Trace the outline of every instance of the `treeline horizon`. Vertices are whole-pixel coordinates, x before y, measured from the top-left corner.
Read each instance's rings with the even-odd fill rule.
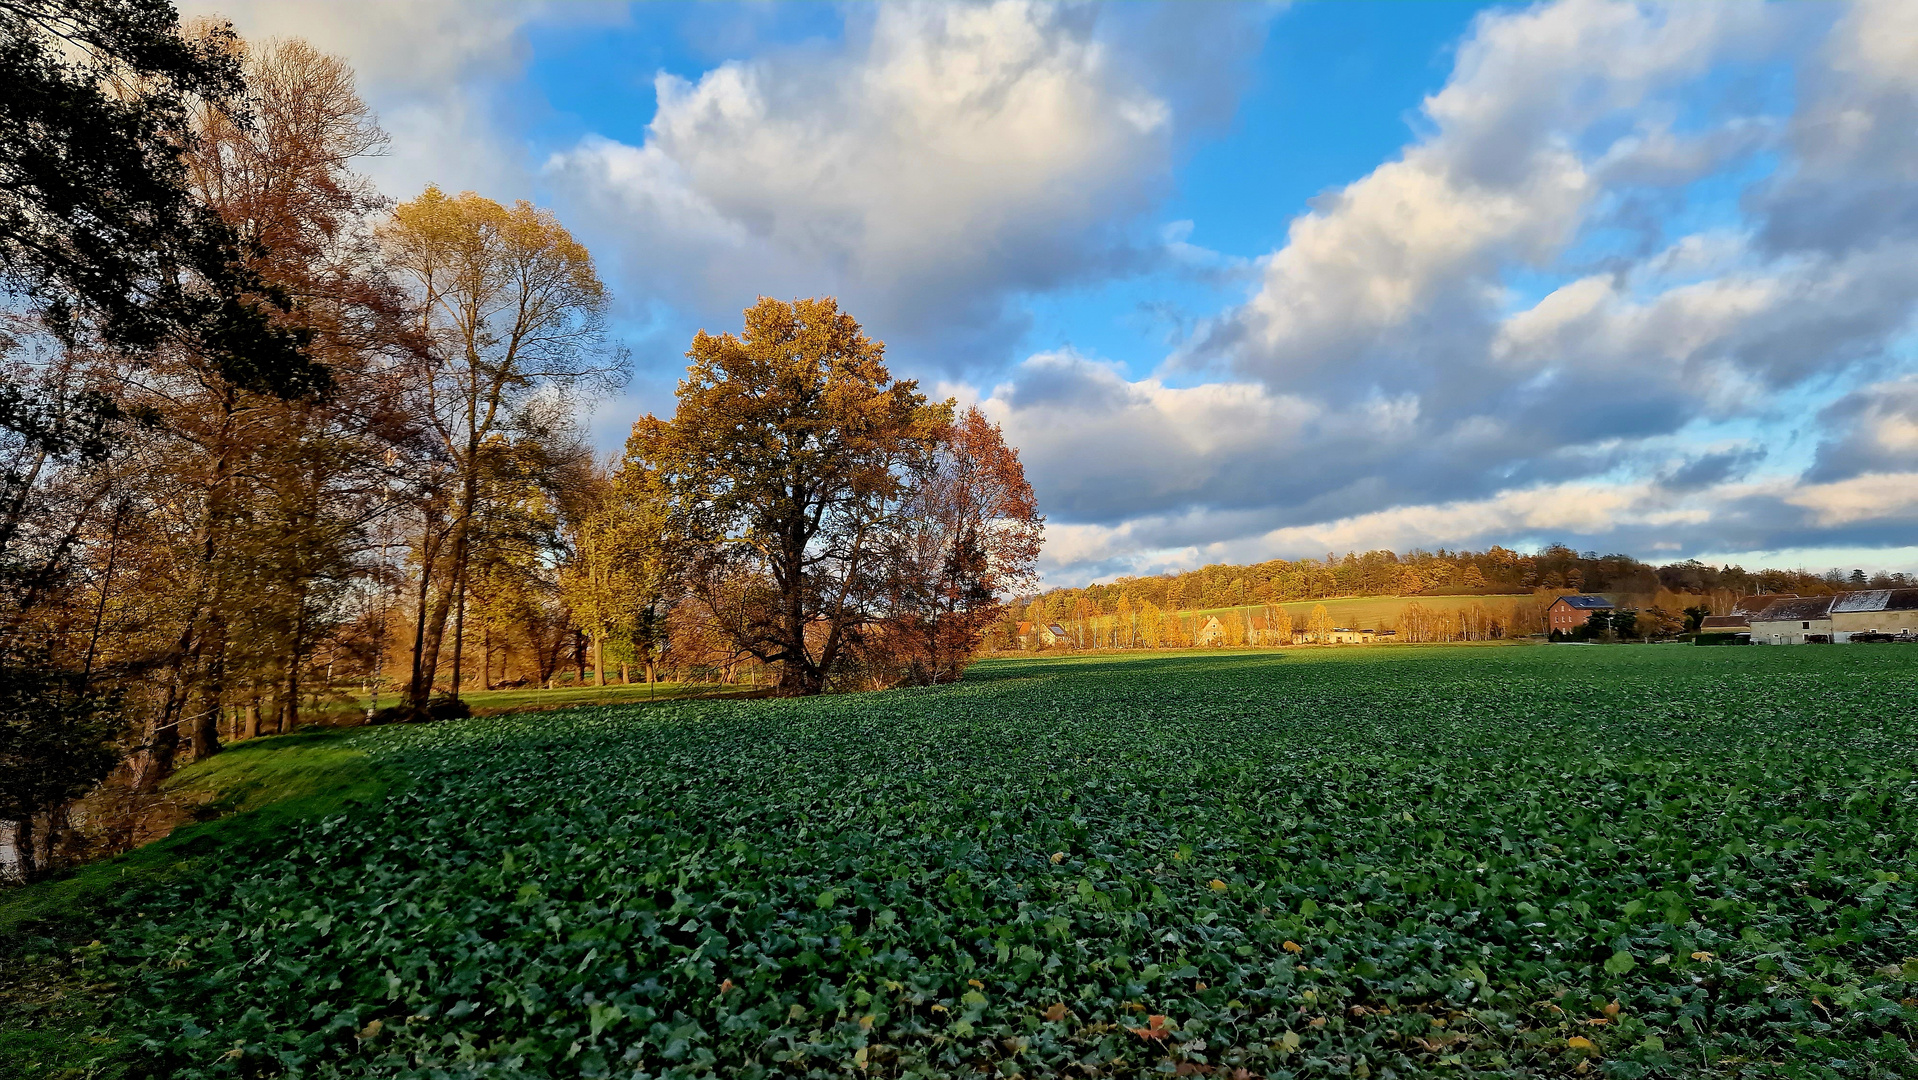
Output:
[[[1272,560],[1249,564],[1212,564],[1190,571],[1123,577],[1076,587],[1057,587],[1017,598],[1014,608],[1029,613],[1035,601],[1046,618],[1073,618],[1114,613],[1122,596],[1135,605],[1148,601],[1163,611],[1196,611],[1301,601],[1381,596],[1513,595],[1553,590],[1650,596],[1663,592],[1707,597],[1785,592],[1817,596],[1847,589],[1907,587],[1918,583],[1918,577],[1904,572],[1867,574],[1860,570],[1745,569],[1735,565],[1715,566],[1692,560],[1655,565],[1628,555],[1578,551],[1564,544],[1550,544],[1529,555],[1496,545],[1482,551],[1416,549],[1402,556],[1388,549],[1327,555],[1324,559]]]

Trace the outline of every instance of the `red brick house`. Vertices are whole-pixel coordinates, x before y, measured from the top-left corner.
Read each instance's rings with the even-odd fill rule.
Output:
[[[1547,631],[1567,635],[1586,625],[1593,611],[1612,611],[1615,605],[1601,596],[1586,594],[1560,596],[1546,610]]]

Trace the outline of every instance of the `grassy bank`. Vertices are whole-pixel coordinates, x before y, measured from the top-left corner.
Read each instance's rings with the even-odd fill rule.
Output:
[[[551,689],[525,687],[462,692],[461,698],[477,716],[603,705],[643,704],[688,699],[750,697],[764,692],[761,686],[700,682],[658,682],[650,685],[642,683],[614,683],[604,686],[563,683]],[[370,702],[368,694],[353,693],[322,703],[318,710],[305,710],[307,721],[324,726],[352,725],[366,714]],[[401,699],[390,690],[382,694],[378,704],[389,707]]]
[[[318,731],[239,742],[214,758],[188,766],[169,781],[166,793],[201,819],[154,843],[55,880],[0,891],[0,1079],[121,1076],[129,1066],[130,1032],[109,1013],[122,988],[91,935],[117,918],[143,917],[131,904],[170,882],[211,870],[238,850],[273,845],[297,825],[376,803],[398,777],[375,768],[365,753],[351,746],[346,731]]]

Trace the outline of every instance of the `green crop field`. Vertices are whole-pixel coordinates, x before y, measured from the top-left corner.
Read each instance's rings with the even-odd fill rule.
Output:
[[[1910,1077],[1918,1009],[1918,650],[1889,646],[1718,649],[1621,647],[1339,650],[991,661],[954,687],[796,701],[713,701],[603,708],[355,732],[319,745],[381,775],[380,793],[266,829],[236,829],[185,868],[130,882],[113,902],[12,940],[10,967],[104,1001],[91,1020],[7,987],[4,1016],[63,1017],[72,1040],[13,1033],[11,1075],[48,1075],[98,1057],[130,1076],[203,1077],[1311,1076]]]

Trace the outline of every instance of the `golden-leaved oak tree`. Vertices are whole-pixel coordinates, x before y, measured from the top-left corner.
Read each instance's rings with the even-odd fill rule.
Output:
[[[674,543],[682,550],[686,586],[739,651],[778,668],[777,694],[818,694],[880,623],[885,595],[887,549],[920,473],[952,415],[950,404],[931,404],[912,381],[894,381],[883,360],[883,348],[830,298],[786,302],[763,297],[746,312],[743,334],[696,335],[673,419],[641,418],[628,448],[656,474],[672,499]]]

